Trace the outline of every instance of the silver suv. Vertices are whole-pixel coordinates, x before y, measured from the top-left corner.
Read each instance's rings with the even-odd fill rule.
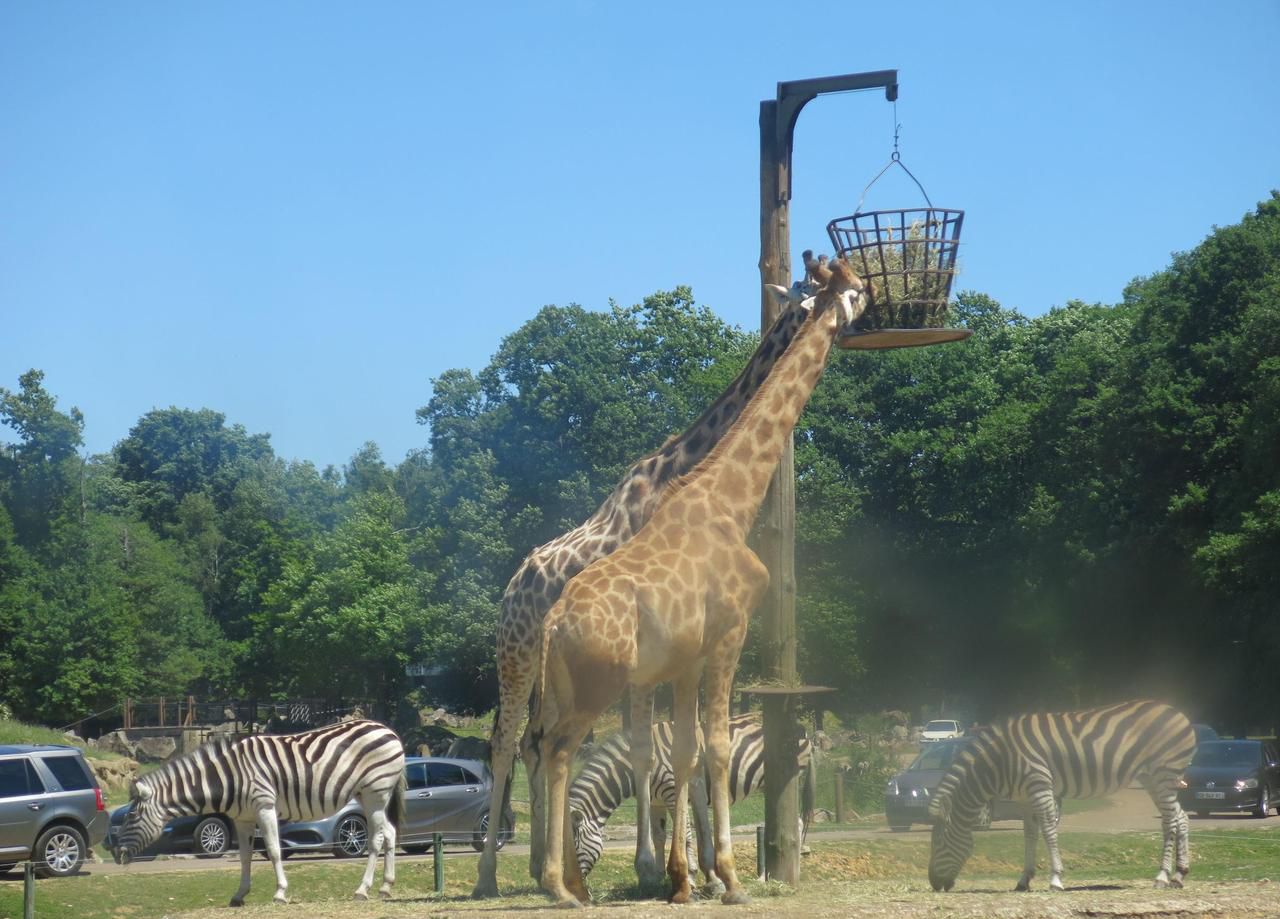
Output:
[[[0,872],[6,871],[19,861],[30,859],[36,863],[35,872],[42,877],[60,877],[77,873],[91,847],[98,845],[106,835],[108,820],[101,791],[79,748],[59,745],[0,745]]]

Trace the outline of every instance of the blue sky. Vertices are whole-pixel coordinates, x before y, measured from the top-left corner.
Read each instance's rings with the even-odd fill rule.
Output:
[[[758,326],[758,109],[779,81],[897,67],[902,157],[938,205],[966,209],[960,287],[981,290],[1033,316],[1070,299],[1116,303],[1130,279],[1159,270],[1217,226],[1235,223],[1280,183],[1280,2],[1020,3],[602,3],[53,3],[0,4],[0,385],[13,389],[24,369],[40,367],[62,407],[85,411],[87,450],[107,451],[152,407],[215,408],[253,432],[269,432],[280,456],[338,465],[371,439],[391,463],[427,440],[413,413],[430,398],[430,380],[449,367],[483,368],[503,337],[549,302],[602,309],[684,283],[729,323]],[[803,111],[796,133],[793,248],[827,248],[825,222],[849,212],[892,148],[894,113],[880,91],[819,98]],[[915,205],[919,193],[902,177],[876,185],[866,207]]]

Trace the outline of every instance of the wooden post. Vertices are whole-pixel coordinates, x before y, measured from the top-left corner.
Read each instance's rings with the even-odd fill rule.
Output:
[[[846,816],[844,796],[844,772],[839,768],[834,769],[835,791],[835,820],[837,824],[842,824],[846,823]]]
[[[762,284],[791,285],[789,210],[791,191],[793,134],[798,115],[806,103],[821,94],[883,87],[889,101],[897,98],[897,71],[888,70],[778,83],[776,99],[760,102],[760,272]],[[761,509],[758,555],[770,571],[770,584],[760,612],[764,680],[778,686],[797,688],[795,604],[795,497],[793,440],[789,438]],[[799,695],[782,693],[764,696],[765,822],[767,876],[793,886],[798,883],[800,866],[799,815],[799,770],[794,752],[800,732],[797,717]],[[764,334],[776,318],[779,307],[762,287],[761,329]]]
[[[794,455],[792,438],[788,439],[761,509],[757,553],[770,571],[770,583],[761,608],[763,678],[769,682],[788,686],[796,684],[794,512]],[[793,886],[799,881],[799,773],[794,752],[795,696],[769,695],[763,696],[765,767],[765,876]],[[779,146],[777,101],[767,100],[760,105],[760,163],[761,253],[759,265],[762,284],[790,285],[789,202],[782,173],[790,158]],[[778,316],[779,305],[762,287],[761,330],[766,333]]]
[[[160,697],[158,701],[158,727],[165,727],[165,709],[166,701],[164,697]]]

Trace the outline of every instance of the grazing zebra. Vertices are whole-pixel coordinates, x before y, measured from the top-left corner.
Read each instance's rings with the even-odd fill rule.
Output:
[[[996,797],[1026,802],[1024,821],[1025,862],[1016,890],[1026,891],[1034,874],[1038,830],[1043,833],[1050,860],[1050,888],[1062,890],[1062,866],[1057,839],[1058,810],[1055,797],[1089,798],[1108,795],[1138,780],[1149,793],[1162,818],[1164,848],[1161,869],[1155,880],[1155,887],[1180,887],[1190,868],[1188,821],[1177,800],[1177,783],[1195,751],[1196,739],[1187,717],[1166,705],[1152,701],[1139,701],[1075,712],[1025,715],[979,731],[973,742],[960,752],[938,786],[928,810],[934,819],[929,877],[934,890],[950,890],[972,850],[972,832],[981,809]]]
[[[275,902],[287,902],[287,886],[280,854],[277,820],[315,820],[333,813],[353,797],[358,798],[369,820],[370,838],[366,871],[354,897],[365,900],[374,877],[377,854],[385,844],[384,882],[379,892],[388,897],[395,880],[394,854],[397,829],[403,817],[404,753],[400,739],[390,728],[373,721],[359,719],[293,735],[254,735],[234,740],[218,739],[138,779],[131,790],[131,810],[122,828],[114,855],[117,862],[124,865],[159,837],[166,822],[175,816],[222,812],[236,823],[242,872],[240,886],[229,905],[241,906],[249,890],[254,826],[259,826],[276,875]]]
[[[587,876],[603,852],[605,823],[621,803],[635,794],[629,735],[620,732],[598,747],[587,760],[569,789],[569,808],[573,822],[575,848],[583,877]],[[763,729],[755,715],[747,714],[729,719],[730,746],[729,779],[730,803],[736,803],[762,784],[764,776]],[[658,863],[663,863],[666,840],[665,817],[675,806],[675,783],[671,757],[673,737],[671,721],[652,725],[655,765],[651,775],[651,834]],[[698,862],[707,882],[713,884],[714,842],[707,814],[706,786],[702,780],[690,782],[691,814],[698,841]],[[808,739],[800,738],[796,761],[805,772],[800,833],[803,840],[812,819],[815,781],[814,760]]]

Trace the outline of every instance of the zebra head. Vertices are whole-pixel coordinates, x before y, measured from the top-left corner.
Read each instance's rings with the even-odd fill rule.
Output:
[[[604,845],[604,834],[603,823],[593,820],[576,809],[571,809],[575,849],[581,873],[585,879],[601,856]]]
[[[167,818],[166,807],[158,801],[155,789],[144,779],[134,782],[130,790],[130,809],[113,845],[113,857],[118,864],[126,865],[144,849],[160,837]]]
[[[929,874],[930,884],[935,891],[950,891],[961,869],[973,852],[973,829],[977,819],[977,813],[970,813],[964,808],[957,809],[949,796],[933,798],[928,811],[935,822],[932,829]]]

